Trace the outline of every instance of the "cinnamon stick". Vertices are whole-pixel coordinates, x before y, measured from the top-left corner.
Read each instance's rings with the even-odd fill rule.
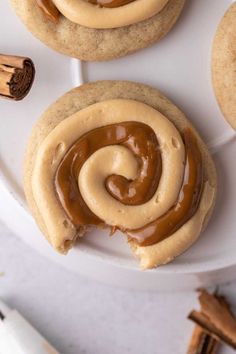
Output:
[[[217,354],[217,352],[219,348],[219,342],[211,336],[205,332],[204,331],[200,326],[196,326],[192,335],[187,354]]]
[[[210,294],[205,291],[202,291],[199,297],[199,299],[201,306],[201,312],[193,311],[189,314],[189,319],[196,323],[199,326],[208,334],[217,340],[226,344],[236,350],[236,319],[231,310],[230,307],[225,298],[219,296],[214,294]]]
[[[34,80],[35,74],[35,68],[33,63],[31,59],[25,57],[15,56],[0,54],[0,96],[11,99],[16,100],[21,100],[27,95],[30,90]]]

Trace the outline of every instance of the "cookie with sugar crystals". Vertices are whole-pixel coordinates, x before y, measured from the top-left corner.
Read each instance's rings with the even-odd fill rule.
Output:
[[[169,32],[182,12],[185,0],[92,0],[10,0],[16,12],[30,31],[43,42],[50,47],[66,55],[88,61],[96,61],[107,60],[124,56],[128,54],[151,45],[159,40]]]
[[[206,225],[214,205],[216,193],[216,173],[213,161],[205,145],[194,128],[181,111],[156,89],[142,84],[123,81],[101,81],[83,85],[70,91],[49,107],[36,124],[31,135],[25,157],[24,174],[24,183],[27,200],[31,210],[41,230],[55,249],[62,253],[66,253],[81,236],[85,237],[91,226],[110,230],[114,232],[118,229],[128,238],[128,242],[135,257],[139,258],[141,267],[145,269],[168,263],[187,249],[196,241]]]

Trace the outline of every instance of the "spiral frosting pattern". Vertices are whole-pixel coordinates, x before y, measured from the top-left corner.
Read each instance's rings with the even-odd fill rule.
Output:
[[[76,113],[59,124],[46,138],[40,148],[37,155],[33,177],[33,184],[34,196],[39,206],[47,226],[49,233],[57,232],[57,219],[63,212],[65,216],[65,226],[71,225],[78,230],[89,225],[99,225],[119,229],[128,235],[129,239],[134,244],[146,247],[160,242],[174,234],[195,215],[198,209],[204,188],[203,167],[201,153],[196,139],[191,129],[186,129],[183,134],[179,132],[175,125],[159,112],[149,106],[136,101],[120,99],[115,99],[94,104]],[[53,203],[54,209],[47,208]],[[49,187],[45,189],[45,181]]]
[[[143,21],[155,15],[161,11],[168,2],[170,0],[69,0],[71,1],[63,0],[36,0],[36,2],[43,11],[46,16],[54,22],[57,22],[59,18],[59,13],[63,14],[68,19],[73,22],[86,27],[99,29],[114,28],[122,27]]]

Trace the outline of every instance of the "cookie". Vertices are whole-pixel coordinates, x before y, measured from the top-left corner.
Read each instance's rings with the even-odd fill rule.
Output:
[[[218,27],[214,40],[212,52],[212,79],[216,97],[220,108],[224,116],[231,126],[236,130],[236,3],[234,2],[225,14]]]
[[[83,0],[69,1],[56,0],[55,4],[70,18],[76,21],[70,8],[67,8],[68,4],[74,3],[87,6],[95,11],[101,12],[107,10],[115,13],[113,22],[117,21],[116,26],[121,22],[121,27],[100,29],[94,28],[89,28],[89,21],[86,22],[87,26],[76,23],[62,15],[59,18],[56,24],[48,18],[37,4],[37,0],[10,0],[16,12],[30,31],[39,39],[50,47],[57,51],[72,57],[87,61],[97,61],[108,60],[121,57],[151,45],[159,40],[169,32],[182,12],[185,0],[136,0],[123,6],[115,8],[99,8]],[[135,18],[127,18],[121,14],[124,12],[129,15],[136,16]],[[107,21],[110,19],[111,15],[107,16],[106,13],[101,17]],[[93,14],[93,24],[96,18],[99,22],[99,16]],[[65,11],[62,10],[61,2],[65,8]],[[136,9],[137,5],[140,5],[137,12]],[[131,22],[131,25],[122,25]],[[57,20],[56,14],[53,19]],[[84,18],[90,19],[89,15]],[[87,12],[83,9],[83,14]],[[119,16],[115,16],[117,11]],[[47,1],[39,1],[44,3]]]
[[[140,259],[140,264],[143,269],[152,268],[169,262],[182,253],[195,242],[206,225],[214,205],[216,193],[216,171],[209,152],[196,131],[180,110],[157,90],[148,86],[132,82],[118,81],[101,81],[83,85],[67,93],[52,105],[42,116],[32,131],[25,157],[24,174],[25,193],[31,210],[41,230],[55,249],[62,253],[66,253],[80,237],[86,235],[91,226],[109,228],[113,233],[119,228],[128,238],[129,244],[135,256]]]

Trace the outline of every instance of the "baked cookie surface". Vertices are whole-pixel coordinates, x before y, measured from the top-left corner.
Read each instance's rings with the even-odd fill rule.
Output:
[[[117,227],[128,236],[132,251],[140,260],[141,267],[145,269],[167,263],[183,252],[194,243],[206,225],[214,205],[216,193],[216,174],[214,164],[207,149],[197,133],[181,111],[157,90],[142,84],[120,81],[102,81],[84,85],[67,93],[51,106],[43,115],[34,128],[27,149],[24,170],[24,183],[26,196],[31,210],[40,228],[54,248],[63,253],[67,251],[79,237],[85,234],[89,225],[93,224],[98,227],[106,225],[114,231]],[[146,225],[157,225],[159,229],[155,237],[142,237],[147,230]],[[175,204],[181,206],[183,194],[187,196],[186,203],[180,216],[173,212]],[[145,169],[147,155],[152,169]],[[192,176],[191,183],[186,183],[186,176]],[[83,159],[82,163],[74,158],[75,154]],[[128,180],[128,193],[124,193],[125,187]],[[72,174],[68,176],[68,166],[73,166],[69,168]],[[110,139],[118,139],[115,144]],[[172,221],[174,226],[168,229]],[[152,176],[146,181],[145,176]],[[68,184],[70,189],[63,188]]]
[[[36,0],[11,0],[12,5],[19,16],[30,31],[40,40],[53,49],[66,55],[88,61],[97,61],[108,60],[124,56],[151,45],[159,40],[167,34],[176,22],[182,11],[185,0],[169,0],[168,2],[160,12],[150,18],[140,22],[118,28],[100,29],[89,28],[75,23],[62,16],[61,16],[57,24],[52,22],[46,18],[36,3]]]
[[[218,103],[224,116],[231,126],[236,130],[236,3],[234,2],[225,14],[218,27],[214,40],[212,52],[212,75],[213,85]]]

